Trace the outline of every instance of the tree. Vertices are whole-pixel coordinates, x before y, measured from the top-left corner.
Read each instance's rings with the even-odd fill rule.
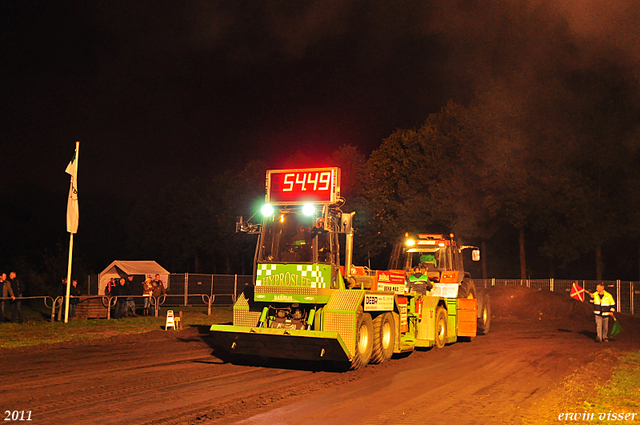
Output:
[[[479,228],[485,224],[478,219],[481,208],[481,196],[478,178],[478,135],[467,109],[454,103],[450,103],[438,113],[430,115],[423,126],[416,130],[398,130],[385,140],[380,147],[373,152],[367,164],[368,168],[364,194],[368,211],[372,211],[365,238],[375,252],[380,252],[385,245],[395,243],[398,237],[406,232],[422,231],[426,229],[448,233],[452,229],[461,231],[463,237],[474,237],[483,233]]]

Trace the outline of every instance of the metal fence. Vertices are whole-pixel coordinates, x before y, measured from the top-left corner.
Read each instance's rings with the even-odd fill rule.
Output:
[[[181,273],[179,274],[170,274],[165,305],[181,305],[185,306],[206,304],[209,297],[212,305],[226,305],[233,304],[246,285],[252,285],[252,275],[234,275]],[[497,279],[474,279],[476,286],[488,288],[492,286],[523,286],[538,290],[546,290],[569,295],[572,285],[576,283],[590,292],[595,291],[597,283],[601,282],[605,284],[606,290],[612,294],[616,301],[618,311],[629,314],[640,315],[640,282],[624,281],[619,280],[611,281],[580,280],[538,279]],[[87,286],[92,295],[97,294],[97,275],[88,277]]]
[[[176,306],[177,305],[190,306],[206,304],[208,299],[212,297],[212,305],[229,305],[234,303],[238,294],[243,291],[245,284],[252,284],[253,275],[242,275],[179,273],[169,274],[167,285],[167,296],[164,305]],[[87,283],[79,283],[83,295],[103,295],[102,293],[98,294],[98,274],[87,276]],[[141,292],[141,283],[136,283],[139,287]]]
[[[569,296],[572,286],[575,283],[590,292],[595,292],[597,283],[603,283],[606,290],[612,294],[615,298],[617,311],[628,314],[640,315],[640,282],[624,281],[619,280],[613,281],[579,280],[534,279],[497,279],[474,279],[476,286],[479,287],[489,288],[492,286],[523,286],[538,290],[547,290],[554,292],[565,294]]]
[[[233,304],[237,298],[237,295],[243,291],[245,284],[252,284],[253,279],[252,275],[232,275],[180,273],[182,274],[170,274],[167,291],[167,301],[165,304],[186,306],[201,303],[204,295],[213,298],[212,304],[217,305]]]

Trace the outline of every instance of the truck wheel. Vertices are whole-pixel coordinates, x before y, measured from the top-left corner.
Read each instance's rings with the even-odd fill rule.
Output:
[[[358,369],[367,365],[371,359],[373,344],[373,327],[371,315],[368,313],[363,313],[362,307],[359,307],[357,313],[355,347],[355,352],[351,362],[351,369],[353,370]]]
[[[447,329],[447,311],[441,306],[436,309],[435,326],[435,343],[438,348],[442,348],[446,345]]]
[[[461,282],[458,292],[458,298],[468,298],[477,299],[477,293],[476,289],[475,284],[471,279],[466,278]]]
[[[486,292],[483,298],[483,303],[480,316],[478,319],[477,329],[477,333],[481,335],[485,335],[489,332],[491,320],[491,312],[490,297]]]
[[[393,316],[389,312],[378,315],[373,321],[373,348],[371,360],[371,363],[379,364],[389,360],[393,354],[395,342],[395,329]]]

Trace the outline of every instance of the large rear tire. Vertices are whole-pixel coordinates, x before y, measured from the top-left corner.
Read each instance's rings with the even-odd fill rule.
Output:
[[[480,312],[480,316],[477,323],[477,333],[480,335],[485,335],[489,332],[491,321],[491,307],[490,298],[489,294],[484,293],[482,306]]]
[[[371,360],[371,363],[378,364],[390,360],[394,350],[395,340],[395,329],[394,320],[392,314],[387,312],[379,315],[373,320],[373,348]]]
[[[435,339],[436,347],[440,348],[444,347],[446,343],[447,331],[447,312],[444,307],[439,306],[436,310],[435,325]]]
[[[458,298],[468,298],[477,299],[477,293],[476,289],[475,284],[471,279],[465,278],[460,285],[458,292]]]
[[[351,363],[351,369],[353,370],[358,369],[367,365],[371,358],[373,346],[373,327],[371,315],[368,313],[364,313],[362,307],[359,307],[357,312],[356,325],[355,351]]]

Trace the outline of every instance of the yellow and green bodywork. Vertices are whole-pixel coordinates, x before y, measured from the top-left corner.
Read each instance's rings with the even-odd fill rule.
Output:
[[[233,308],[233,325],[212,325],[211,331],[218,345],[229,352],[267,357],[312,360],[351,361],[356,350],[356,329],[358,309],[373,316],[386,312],[392,312],[396,326],[394,352],[410,351],[417,347],[430,347],[435,345],[435,311],[438,306],[443,306],[448,312],[448,329],[447,342],[456,342],[457,314],[457,300],[412,293],[397,293],[372,289],[346,289],[339,270],[332,275],[331,265],[321,264],[258,264],[257,268],[255,286],[239,296]],[[299,303],[308,313],[307,327],[303,329],[270,327],[274,318],[269,312],[269,307],[284,307]]]

